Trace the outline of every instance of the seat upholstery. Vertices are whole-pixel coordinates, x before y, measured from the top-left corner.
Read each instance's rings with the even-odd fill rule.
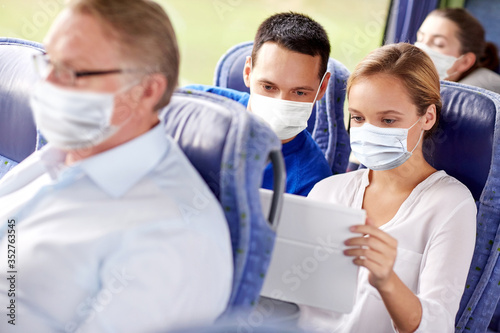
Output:
[[[43,46],[38,43],[11,38],[0,38],[0,161],[0,178],[7,172],[33,152],[37,144],[37,134],[29,103],[29,93],[38,78],[33,63],[32,56],[43,52]]]
[[[202,327],[185,328],[177,330],[171,331],[171,333],[238,333],[242,332],[261,333],[270,333],[274,332],[285,333],[305,333],[309,332],[297,327],[284,324],[282,325],[274,324],[276,325],[263,324],[259,321],[261,317],[264,317],[268,313],[263,313],[256,316],[245,318],[245,320],[220,323],[217,323],[213,325]]]
[[[247,56],[251,56],[253,45],[253,41],[248,41],[236,45],[229,49],[219,60],[215,70],[214,79],[214,85],[225,88],[229,88],[244,92],[250,93],[249,89],[245,84],[243,78],[243,71]]]
[[[427,161],[437,169],[442,169],[465,184],[473,194],[475,201],[479,200],[489,174],[492,155],[493,136],[496,116],[494,101],[483,91],[470,86],[454,84],[442,80],[441,92],[443,107],[438,129],[431,139],[425,141],[424,152]]]
[[[179,89],[172,98],[171,103],[161,112],[166,132],[174,138],[192,163],[210,187],[221,203],[230,228],[234,260],[234,281],[228,308],[224,316],[228,316],[235,311],[250,311],[257,301],[269,263],[274,243],[275,233],[263,216],[258,189],[262,181],[262,176],[270,153],[278,153],[281,160],[281,165],[278,171],[280,183],[274,191],[282,196],[285,180],[284,169],[281,153],[281,143],[274,133],[245,110],[243,106],[236,102],[216,95],[197,91]]]
[[[489,0],[466,0],[463,7],[468,10],[472,15],[480,21],[483,26],[485,30],[485,39],[494,43],[498,47],[500,47],[500,21],[497,19],[500,15],[500,7],[497,2]],[[496,70],[496,72],[500,73],[500,65]]]
[[[500,246],[500,234],[498,230],[500,223],[500,135],[499,123],[500,95],[479,88],[451,82],[441,82],[441,92],[443,107],[438,130],[425,144],[424,153],[428,161],[438,169],[442,169],[469,187],[478,205],[476,245],[464,292],[456,319],[456,332],[485,332],[492,316],[499,298],[500,265],[498,261]]]
[[[317,102],[308,123],[308,129],[314,139],[324,154],[332,170],[333,174],[344,173],[347,168],[350,151],[350,144],[349,137],[344,124],[344,111],[345,91],[347,80],[350,74],[346,67],[337,60],[330,58],[328,64],[328,70],[332,75],[326,92],[323,98]],[[214,79],[214,84],[220,87],[233,89],[245,92],[250,92],[243,80],[243,70],[247,56],[250,56],[253,48],[253,42],[244,42],[233,47],[224,54],[219,61],[216,67]]]

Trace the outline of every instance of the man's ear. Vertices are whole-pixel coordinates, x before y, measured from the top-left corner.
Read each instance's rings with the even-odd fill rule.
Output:
[[[164,75],[157,73],[150,75],[149,83],[146,90],[144,90],[144,97],[151,102],[152,107],[159,103],[164,94],[167,89],[168,84],[167,79]]]
[[[328,86],[329,81],[331,77],[331,73],[329,72],[326,73],[320,88],[319,89],[318,97],[317,97],[316,101],[317,101],[321,100],[326,92],[326,90]]]
[[[463,73],[469,70],[476,62],[476,55],[472,52],[468,52],[463,55],[459,60],[458,58],[456,70],[461,73]]]
[[[243,79],[246,86],[246,87],[250,88],[250,75],[252,67],[252,60],[251,56],[247,56],[245,64],[243,71]]]
[[[158,73],[154,73],[149,75],[143,82],[144,91],[143,92],[142,97],[144,105],[147,109],[154,109],[157,104],[159,103],[165,92],[167,88],[168,84],[166,77],[163,75]]]

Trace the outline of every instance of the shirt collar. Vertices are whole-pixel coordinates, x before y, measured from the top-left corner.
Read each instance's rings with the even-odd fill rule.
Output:
[[[133,186],[157,165],[167,152],[169,147],[169,142],[163,129],[162,122],[144,134],[128,142],[109,150],[81,161],[79,166],[99,187],[113,197],[118,198],[124,195]]]
[[[45,167],[45,169],[50,176],[52,180],[57,180],[60,174],[63,170],[67,168],[65,165],[65,161],[67,153],[54,147],[48,144],[42,148],[39,152],[40,160]]]

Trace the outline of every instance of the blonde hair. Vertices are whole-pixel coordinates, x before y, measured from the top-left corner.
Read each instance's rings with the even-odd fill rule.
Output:
[[[173,93],[178,83],[180,57],[175,32],[167,15],[160,5],[153,1],[147,0],[71,0],[68,4],[69,9],[77,12],[91,15],[103,23],[103,27],[118,43],[124,58],[143,68],[146,74],[161,73],[167,78],[167,88],[154,110],[159,110],[168,104]]]
[[[422,51],[418,48],[408,43],[400,43],[386,45],[375,50],[368,54],[356,67],[350,76],[347,83],[347,98],[353,85],[359,80],[364,79],[377,74],[385,74],[397,78],[405,88],[412,102],[417,108],[417,115],[423,116],[430,105],[436,105],[436,122],[432,128],[424,134],[428,138],[437,127],[442,105],[440,94],[440,85],[438,73],[431,59]]]

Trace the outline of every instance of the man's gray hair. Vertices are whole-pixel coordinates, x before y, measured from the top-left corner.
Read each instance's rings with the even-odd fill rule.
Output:
[[[139,65],[148,73],[162,73],[168,81],[166,91],[154,109],[159,110],[168,104],[178,82],[180,57],[175,33],[169,18],[161,6],[156,2],[149,0],[70,0],[68,4],[69,9],[77,12],[89,14],[102,21],[103,25],[118,42],[125,59]]]

